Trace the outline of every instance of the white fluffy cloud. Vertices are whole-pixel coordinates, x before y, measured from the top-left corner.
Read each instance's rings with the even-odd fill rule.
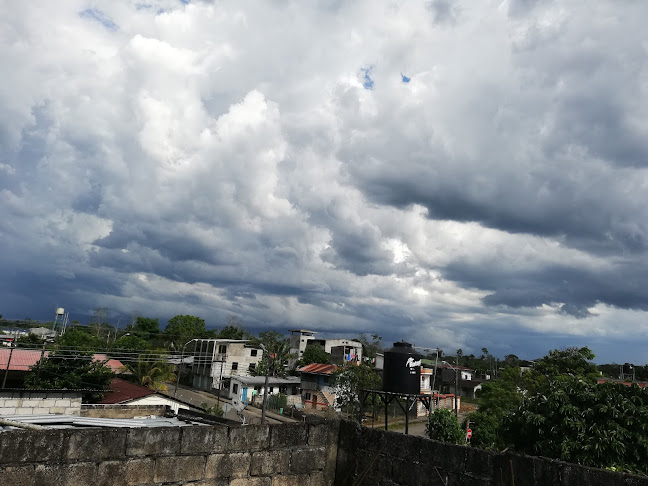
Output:
[[[23,2],[0,11],[0,61],[6,70],[0,97],[0,225],[2,286],[0,311],[7,317],[49,318],[50,309],[62,304],[81,320],[96,306],[109,306],[117,316],[135,310],[163,320],[181,312],[199,315],[216,327],[232,312],[256,328],[306,327],[336,334],[374,333],[423,345],[533,355],[561,345],[591,344],[603,359],[614,359],[603,345],[608,338],[616,350],[632,335],[645,336],[648,217],[643,198],[648,180],[648,126],[643,115],[648,107],[648,50],[641,23],[648,11],[643,2],[599,2],[471,1],[266,3],[153,1],[148,3],[71,0],[66,2]]]

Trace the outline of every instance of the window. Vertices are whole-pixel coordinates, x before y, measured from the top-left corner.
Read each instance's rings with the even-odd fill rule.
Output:
[[[232,365],[231,369],[234,371],[238,369],[238,362],[233,362]]]
[[[305,394],[305,399],[307,400],[311,400],[311,394],[312,393],[308,392],[306,393]]]
[[[218,348],[218,353],[221,354],[225,354],[227,350],[227,347],[228,346],[220,344]]]
[[[252,357],[256,357],[257,355],[258,350],[256,349],[252,349],[251,351],[251,355]]]
[[[238,384],[234,384],[233,387],[233,394],[238,394],[238,388],[239,388]]]
[[[249,367],[249,371],[254,371],[256,368],[256,363],[250,363]]]

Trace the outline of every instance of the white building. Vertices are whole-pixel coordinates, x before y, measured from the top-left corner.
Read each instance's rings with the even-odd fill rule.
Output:
[[[347,362],[355,362],[360,363],[362,360],[362,353],[363,349],[362,344],[358,341],[346,339],[319,339],[315,337],[316,332],[303,329],[291,330],[290,345],[290,353],[296,357],[290,361],[289,366],[292,367],[296,361],[302,357],[307,346],[311,344],[316,344],[322,346],[325,352],[330,354],[332,363],[341,365]]]
[[[229,390],[231,378],[238,376],[252,376],[252,373],[263,357],[263,350],[253,344],[248,340],[218,339],[198,339],[193,354],[193,362],[191,368],[193,388],[211,391]]]

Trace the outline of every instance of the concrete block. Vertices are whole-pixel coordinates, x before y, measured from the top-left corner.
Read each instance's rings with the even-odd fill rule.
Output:
[[[248,451],[265,449],[269,447],[269,425],[247,425],[249,426],[231,427],[229,431],[229,449],[232,451]]]
[[[319,446],[326,445],[327,441],[328,433],[329,429],[328,424],[320,424],[316,425],[308,425],[308,445]]]
[[[29,394],[29,398],[34,399],[43,399],[48,398],[48,394],[44,392],[30,392]]]
[[[98,462],[103,460],[123,458],[125,456],[127,429],[71,429],[69,432],[69,444],[67,454],[67,458],[73,460],[86,460]]]
[[[272,486],[272,479],[268,477],[256,477],[252,478],[240,478],[234,479],[229,482],[230,486]]]
[[[63,397],[63,393],[59,392],[53,392],[55,393],[50,393],[46,394],[46,397],[52,399],[58,399]]]
[[[175,454],[179,453],[180,439],[181,432],[180,428],[161,427],[159,428],[145,428],[129,429],[128,434],[126,452],[128,456],[147,456],[161,454]]]
[[[468,448],[464,446],[460,446],[428,439],[423,439],[419,442],[420,448],[419,462],[433,465],[450,472],[463,472],[465,468],[466,453]]]
[[[262,476],[280,473],[285,473],[289,468],[291,454],[290,450],[275,450],[271,451],[267,451],[253,452],[251,457],[250,476]]]
[[[182,483],[204,479],[205,465],[205,456],[171,456],[169,457],[159,457],[155,459],[154,477],[153,482],[165,482],[182,481]]]
[[[467,475],[475,478],[484,479],[492,478],[494,473],[493,457],[493,453],[481,449],[471,448],[473,447],[467,449],[466,453],[465,472]]]
[[[69,415],[80,415],[80,409],[77,407],[71,407],[65,409],[64,414]]]
[[[183,427],[181,441],[181,453],[186,454],[215,453],[227,451],[228,441],[228,428],[221,426],[210,427],[197,426],[193,427]]]
[[[323,477],[321,473],[317,473],[314,475],[277,475],[272,477],[272,486],[320,486],[325,484],[323,481]]]
[[[70,400],[68,399],[56,399],[54,405],[54,406],[59,407],[70,407]]]
[[[35,467],[35,473],[34,477],[35,485],[42,486],[86,486],[89,484],[94,484],[97,473],[97,464],[88,462],[86,463],[62,464],[37,464]]]
[[[22,463],[38,462],[45,463],[55,463],[60,462],[63,454],[67,447],[67,438],[65,429],[47,430],[29,431],[25,430],[15,431],[6,431],[2,432],[0,442],[0,464],[9,464],[14,465]]]
[[[308,438],[308,426],[304,424],[282,424],[270,426],[270,448],[281,448],[306,445]]]
[[[49,413],[56,414],[64,414],[65,412],[65,408],[63,407],[53,407],[49,409]]]
[[[34,466],[19,466],[17,467],[0,467],[0,484],[4,485],[19,486],[39,486],[34,483]]]
[[[499,477],[500,471],[505,481],[509,481],[513,480],[515,484],[524,484],[535,485],[534,458],[528,456],[506,453],[504,454],[497,454],[493,456],[493,464],[495,472]]]
[[[4,400],[0,400],[0,407],[19,407],[21,404],[21,400],[15,399],[6,399]]]
[[[33,415],[35,410],[34,408],[24,407],[17,407],[15,410],[15,415]],[[36,413],[38,414],[38,410]]]
[[[47,408],[56,406],[55,404],[56,400],[50,399],[44,399],[39,402],[38,405],[39,408]]]
[[[249,475],[251,460],[251,453],[230,453],[228,454],[214,454],[207,457],[205,472],[205,478],[208,479],[214,478],[245,477]]]
[[[16,408],[14,407],[3,407],[1,408],[0,409],[0,416],[4,416],[6,417],[14,415],[16,415]]]
[[[92,482],[93,486],[124,486],[125,482],[124,480],[126,472],[126,461],[106,461],[100,463],[98,466],[97,475],[95,481]]]
[[[303,474],[312,472],[323,469],[325,465],[325,447],[307,447],[309,448],[296,449],[292,450],[289,473]]]
[[[124,483],[130,485],[148,484],[153,482],[155,460],[151,458],[144,458],[142,459],[130,459],[126,461],[126,466],[125,470]]]

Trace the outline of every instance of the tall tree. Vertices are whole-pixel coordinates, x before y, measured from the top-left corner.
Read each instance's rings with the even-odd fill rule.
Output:
[[[168,324],[165,329],[165,334],[169,340],[173,343],[175,348],[178,349],[191,339],[202,338],[206,334],[205,321],[199,317],[188,315],[177,315],[169,320]]]
[[[321,345],[315,344],[310,344],[306,346],[303,354],[297,364],[297,366],[305,366],[309,364],[315,363],[324,364],[329,364],[331,358],[330,354],[325,352],[325,349]]]
[[[335,389],[335,406],[344,409],[356,420],[361,421],[363,413],[363,409],[359,399],[361,390],[366,389],[371,389],[376,390],[380,388],[382,383],[381,378],[374,369],[366,364],[362,363],[356,366],[353,365],[338,369],[334,374],[331,381]]]
[[[164,392],[168,391],[167,383],[176,379],[175,367],[166,361],[159,359],[159,355],[144,354],[139,356],[138,360],[134,363],[129,363],[123,368],[130,373],[130,379],[135,381],[139,384],[155,390]]]
[[[143,339],[149,339],[152,335],[156,335],[160,333],[159,324],[159,320],[156,318],[148,318],[140,316],[137,316],[134,323],[132,327],[132,333]]]
[[[287,365],[290,358],[291,360],[289,338],[275,331],[267,331],[259,334],[259,338],[255,339],[254,342],[261,344],[265,347],[266,351],[261,361],[255,370],[254,374],[261,376],[266,374],[266,370],[270,376],[284,376],[288,373]]]

